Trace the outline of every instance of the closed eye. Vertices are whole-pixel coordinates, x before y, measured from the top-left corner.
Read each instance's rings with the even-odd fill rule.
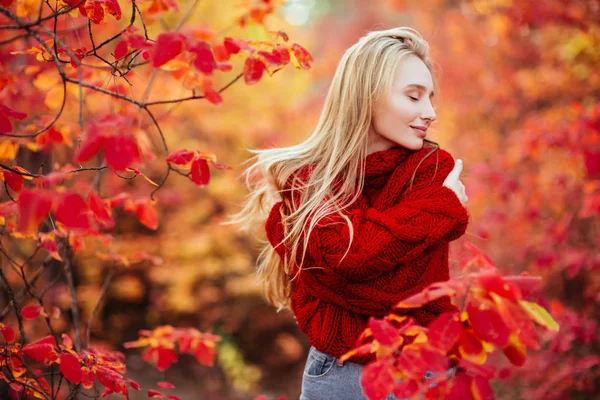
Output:
[[[408,96],[409,98],[415,101],[418,101],[420,99],[410,96]]]

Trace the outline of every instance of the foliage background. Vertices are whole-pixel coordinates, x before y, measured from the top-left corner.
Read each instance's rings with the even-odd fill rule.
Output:
[[[160,379],[173,381],[181,398],[244,399],[263,393],[297,398],[308,345],[289,312],[278,313],[264,301],[252,274],[258,249],[265,237],[260,225],[250,235],[219,223],[237,210],[246,192],[240,175],[250,154],[245,149],[290,145],[307,136],[315,126],[326,91],[343,51],[368,30],[405,25],[418,29],[429,42],[440,73],[441,92],[437,94],[437,118],[429,137],[464,161],[463,181],[467,190],[472,219],[465,238],[482,247],[506,274],[527,271],[545,277],[542,301],[561,324],[561,332],[545,336],[546,355],[530,358],[521,371],[507,369],[508,379],[494,385],[497,397],[506,399],[551,397],[552,390],[576,398],[585,390],[599,393],[598,362],[577,370],[578,360],[599,354],[597,327],[600,300],[598,215],[599,211],[600,95],[600,7],[598,1],[547,1],[353,0],[291,0],[266,22],[271,30],[283,30],[309,50],[315,59],[309,72],[287,68],[251,87],[238,83],[223,92],[224,104],[218,107],[203,100],[165,106],[158,113],[170,149],[187,148],[212,152],[233,169],[215,171],[207,188],[199,188],[176,175],[157,193],[160,226],[155,232],[144,227],[132,216],[121,215],[115,234],[118,253],[129,254],[139,250],[161,257],[162,263],[145,262],[117,268],[107,298],[92,330],[92,341],[118,347],[125,341],[136,340],[138,330],[164,324],[192,327],[222,335],[216,368],[201,366],[190,356],[183,356],[164,376],[142,361],[138,351],[126,350],[129,375],[142,384]],[[251,24],[243,30],[231,22],[239,12],[238,0],[199,1],[186,25],[209,28],[234,37],[264,39],[264,28]],[[110,265],[94,256],[101,244],[91,245],[77,259],[77,295],[86,314],[93,306]],[[169,73],[159,71],[149,92],[149,100],[181,97],[187,91]],[[125,181],[110,173],[103,175],[107,197],[126,189],[145,196],[153,189],[142,179]],[[180,2],[180,12],[167,12],[149,27],[151,35],[174,26],[192,3]],[[96,94],[88,96],[87,106],[92,114],[118,110],[123,104],[96,100]],[[48,296],[63,308],[70,308],[66,286],[58,282]],[[144,173],[159,182],[164,172],[163,161],[147,162]],[[465,255],[459,241],[452,245],[451,274],[458,277],[458,260]],[[140,98],[150,77],[141,75],[132,78],[132,96]],[[52,76],[32,82],[37,90],[52,89]],[[51,90],[43,98],[49,111],[57,106]],[[160,143],[146,123],[148,141],[160,149]],[[72,106],[64,117],[77,121],[77,107]],[[215,83],[219,87],[230,79],[225,73]],[[115,78],[107,73],[103,82],[108,86]],[[145,392],[132,393],[132,398],[145,397]]]

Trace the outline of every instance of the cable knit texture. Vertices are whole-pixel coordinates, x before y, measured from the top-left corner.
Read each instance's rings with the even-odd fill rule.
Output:
[[[300,328],[314,347],[337,358],[355,346],[360,335],[366,327],[370,316],[382,317],[391,312],[412,316],[419,325],[426,326],[441,312],[458,310],[446,296],[416,309],[399,309],[393,307],[400,301],[419,292],[432,283],[449,280],[448,257],[449,243],[463,235],[468,224],[469,214],[454,192],[442,184],[454,166],[454,159],[446,150],[439,149],[424,160],[417,170],[412,187],[408,190],[413,172],[431,148],[425,148],[415,151],[399,146],[369,154],[365,160],[365,184],[359,199],[343,212],[351,219],[354,230],[354,237],[350,250],[342,260],[349,244],[350,233],[345,221],[338,215],[321,219],[311,234],[302,270],[292,285],[291,307]],[[284,237],[281,212],[289,213],[282,201],[273,205],[265,224],[266,236],[282,259],[290,249],[280,243]],[[294,173],[305,183],[310,178],[311,167],[305,166]],[[348,361],[365,364],[373,360],[374,355],[354,357]],[[300,191],[284,192],[298,205]],[[290,189],[294,176],[288,180],[286,189]],[[302,258],[299,250],[298,261]]]

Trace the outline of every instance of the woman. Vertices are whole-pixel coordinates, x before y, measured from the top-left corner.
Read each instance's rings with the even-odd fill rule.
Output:
[[[442,312],[456,310],[447,297],[429,303],[418,309],[401,310],[394,307],[402,300],[420,291],[432,283],[449,279],[448,262],[449,243],[463,235],[468,224],[467,197],[459,176],[463,165],[425,136],[436,115],[432,102],[435,82],[427,42],[413,28],[400,28],[369,32],[345,52],[333,77],[317,127],[304,142],[287,148],[254,150],[256,163],[246,170],[246,181],[251,191],[242,210],[234,218],[247,224],[260,213],[269,210],[265,228],[269,242],[258,257],[258,277],[263,283],[268,301],[281,309],[290,308],[311,345],[303,377],[301,399],[365,399],[361,384],[361,370],[374,356],[355,356],[341,364],[338,359],[355,346],[370,316],[383,317],[391,312],[412,317],[419,325],[426,326]],[[430,377],[433,371],[426,370],[423,379]]]

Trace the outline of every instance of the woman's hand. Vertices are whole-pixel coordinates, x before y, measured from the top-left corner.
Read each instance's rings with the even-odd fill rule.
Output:
[[[269,203],[269,207],[271,207],[276,203],[283,200],[277,189],[277,187],[273,178],[269,176],[268,181],[269,183],[267,195]]]
[[[445,180],[443,185],[449,188],[455,192],[461,203],[465,206],[468,200],[463,183],[459,180],[459,176],[462,171],[463,167],[462,160],[458,159],[454,167]]]

